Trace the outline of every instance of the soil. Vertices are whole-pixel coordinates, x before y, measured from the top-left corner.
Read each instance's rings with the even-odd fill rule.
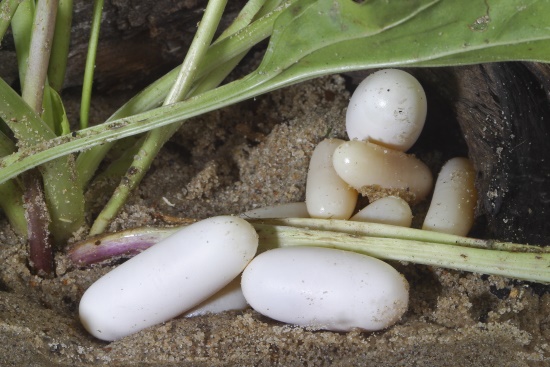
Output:
[[[111,343],[99,341],[88,334],[78,322],[78,302],[86,288],[115,265],[76,269],[61,250],[56,254],[57,276],[52,279],[44,279],[31,275],[26,262],[27,254],[26,245],[13,233],[5,220],[0,221],[0,366],[344,366],[376,365],[381,366],[550,366],[550,295],[546,287],[504,278],[409,264],[392,263],[410,282],[410,308],[402,319],[389,329],[373,333],[356,331],[347,333],[311,331],[270,320],[251,310],[195,317],[190,319],[178,318]],[[162,151],[145,180],[109,229],[115,231],[146,225],[166,225],[172,217],[203,218],[220,214],[234,214],[269,204],[302,201],[309,158],[316,144],[326,137],[345,138],[344,117],[349,92],[343,77],[335,76],[320,79],[274,93],[189,121]],[[445,142],[438,142],[431,149],[419,147],[415,152],[436,172],[448,154]],[[97,182],[89,194],[97,198],[91,212],[95,214],[106,198],[102,194],[110,180]],[[453,152],[466,153],[464,141],[452,145]],[[102,120],[108,109],[95,111],[97,121]],[[426,148],[435,139],[424,136],[421,140]],[[106,98],[105,104],[117,102],[115,98]],[[417,210],[415,222],[419,221],[421,211]]]

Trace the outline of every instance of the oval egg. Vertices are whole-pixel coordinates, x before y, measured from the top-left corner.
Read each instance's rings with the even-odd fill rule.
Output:
[[[431,203],[425,218],[422,229],[462,236],[466,236],[473,226],[477,201],[477,192],[475,186],[475,170],[468,158],[458,157],[449,160],[443,166],[437,178]]]
[[[405,194],[410,195],[412,204],[418,203],[430,193],[433,183],[433,179],[430,169],[421,161],[415,157],[402,152],[383,147],[372,143],[354,140],[338,145],[333,154],[333,166],[338,175],[346,182],[360,192],[370,187],[377,186],[384,189],[400,190]]]
[[[386,224],[405,227],[411,227],[413,217],[411,209],[407,202],[401,198],[393,196],[387,196],[371,203],[349,219],[355,221],[375,223]]]
[[[325,139],[318,144],[314,150],[309,165],[306,186],[306,204],[309,215],[313,218],[347,219],[351,216],[356,205],[358,194],[350,185],[340,178],[333,166],[333,157],[334,151],[345,141],[338,139]]]
[[[366,140],[395,150],[406,151],[416,142],[424,126],[427,113],[427,102],[424,90],[416,78],[404,71],[395,69],[384,69],[370,75],[358,85],[350,100],[346,115],[346,129],[350,139]]]
[[[239,217],[247,219],[277,218],[309,218],[309,214],[307,210],[306,202],[293,202],[291,203],[277,204],[259,208],[249,210],[240,214]]]
[[[224,287],[239,275],[256,253],[258,245],[258,237],[253,227],[243,219],[229,216],[220,216],[203,220],[188,226],[149,248],[111,271],[91,285],[82,297],[79,308],[81,322],[90,333],[100,339],[110,341],[118,339],[175,317],[197,305]]]
[[[237,277],[222,289],[200,304],[185,313],[183,317],[194,317],[209,314],[216,314],[227,311],[238,310],[243,310],[249,306],[243,294],[240,283],[240,277]]]
[[[394,268],[380,260],[361,254],[334,249],[310,247],[289,247],[271,250],[258,255],[247,267],[243,273],[241,284],[244,295],[248,302],[257,312],[279,321],[311,328],[338,331],[348,331],[356,328],[371,331],[383,329],[392,325],[398,321],[408,308],[408,282]]]

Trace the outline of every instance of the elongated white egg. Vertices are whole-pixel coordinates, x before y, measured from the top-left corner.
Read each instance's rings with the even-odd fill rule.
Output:
[[[209,314],[217,314],[225,311],[238,310],[242,310],[248,307],[246,300],[243,295],[240,283],[241,279],[237,277],[227,285],[209,298],[190,310],[183,315],[186,317],[194,317]]]
[[[431,203],[423,224],[423,229],[457,235],[466,236],[472,227],[474,220],[475,209],[477,202],[477,192],[475,188],[475,171],[470,161],[466,158],[454,158],[445,163],[438,175]]]
[[[397,189],[413,195],[413,204],[421,201],[430,193],[433,183],[432,174],[428,167],[416,157],[371,143],[354,140],[342,144],[334,151],[333,158],[334,169],[342,179],[357,190],[361,192],[363,188],[376,185],[386,189]]]
[[[153,325],[164,322],[192,308],[221,289],[239,275],[256,253],[258,245],[258,237],[253,227],[242,218],[227,216],[219,216],[200,221],[181,230],[151,247],[113,270],[92,284],[82,297],[79,310],[81,322],[91,334],[100,339],[110,341],[118,339]]]
[[[356,221],[385,224],[406,227],[410,227],[412,222],[413,215],[410,207],[406,201],[401,198],[394,196],[388,196],[372,202],[352,217],[349,220]]]
[[[371,331],[383,329],[392,325],[400,319],[408,307],[408,284],[404,277],[389,265],[377,259],[361,254],[333,249],[310,247],[288,247],[267,251],[256,257],[243,272],[241,285],[244,295],[248,302],[257,312],[279,321],[311,328],[338,331],[348,331],[356,328]]]
[[[306,190],[306,204],[309,215],[313,218],[348,219],[352,214],[356,204],[358,193],[339,177],[333,166],[333,154],[336,148],[345,142],[339,139],[325,139],[316,146],[311,158],[307,177]]]
[[[291,203],[278,204],[255,209],[249,210],[245,212],[238,215],[243,218],[252,218],[256,219],[265,218],[309,218],[309,214],[305,202],[295,202]]]
[[[350,139],[367,140],[396,150],[407,151],[417,140],[423,128],[427,112],[427,104],[425,92],[417,79],[405,71],[394,69],[385,69],[373,73],[360,83],[350,100],[346,115],[346,129]]]

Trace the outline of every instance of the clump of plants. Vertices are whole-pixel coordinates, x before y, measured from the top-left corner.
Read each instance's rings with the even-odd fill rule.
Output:
[[[550,4],[544,1],[533,1],[526,5],[518,0],[492,4],[476,1],[459,2],[447,0],[385,1],[320,0],[250,0],[230,26],[214,39],[227,0],[210,0],[193,41],[182,64],[152,84],[122,106],[104,123],[88,127],[94,66],[103,1],[95,0],[88,56],[83,86],[79,129],[71,129],[60,95],[68,59],[72,1],[3,0],[0,5],[0,40],[10,26],[17,52],[20,86],[11,86],[0,79],[0,204],[15,231],[29,242],[29,263],[34,272],[43,276],[53,276],[53,250],[63,247],[75,231],[89,225],[89,236],[103,233],[122,208],[131,191],[136,188],[165,142],[192,117],[284,87],[323,75],[379,67],[433,67],[516,60],[550,62],[550,33],[546,19]],[[279,219],[263,230],[278,235],[279,241],[292,240],[307,232],[352,250],[361,243],[374,242],[368,232],[355,228],[352,236],[338,225]],[[109,173],[119,177],[120,182],[106,205],[92,222],[86,223],[84,194],[108,153],[119,144],[132,147],[121,151]],[[529,252],[536,252],[541,261],[531,261],[525,270],[498,273],[523,279],[550,282],[547,252],[533,247],[473,240],[456,244],[465,247],[486,247],[506,257],[509,262],[522,262]],[[404,260],[447,266],[442,259],[447,244],[434,234],[419,235],[414,231],[414,240],[431,244],[419,253]],[[231,83],[222,84],[251,48],[268,38],[268,43],[260,66],[248,75]],[[410,244],[400,241],[410,233],[385,227],[383,236],[404,248]],[[452,265],[456,268],[481,272],[490,271],[480,266]],[[399,258],[381,247],[378,257]],[[449,251],[460,253],[453,245]],[[478,256],[473,249],[467,255]]]

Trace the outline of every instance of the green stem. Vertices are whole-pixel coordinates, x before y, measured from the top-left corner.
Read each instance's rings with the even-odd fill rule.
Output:
[[[0,205],[15,232],[20,236],[26,238],[28,233],[27,228],[27,222],[25,216],[25,211],[22,198],[23,196],[23,192],[20,186],[16,184],[17,183],[11,180],[4,183],[0,184]]]
[[[63,86],[67,64],[69,50],[71,31],[73,4],[73,0],[59,0],[59,2],[57,14],[51,54],[48,71],[48,79],[50,87],[59,93]]]
[[[249,220],[252,224],[259,223],[268,225],[283,226],[290,226],[294,228],[310,229],[324,231],[330,231],[359,236],[365,236],[381,238],[396,238],[405,240],[418,241],[428,243],[438,243],[465,247],[516,252],[535,252],[539,253],[544,252],[550,253],[550,247],[543,247],[517,244],[515,243],[478,239],[418,229],[380,224],[344,220],[299,218],[288,218],[286,219],[271,219]]]
[[[86,62],[82,92],[80,115],[80,128],[82,129],[88,127],[89,121],[89,113],[90,107],[94,72],[99,36],[103,6],[104,2],[103,0],[95,0],[93,10],[93,18]]]
[[[58,0],[38,0],[33,27],[28,62],[26,66],[25,79],[22,90],[22,94],[23,98],[33,110],[38,112],[42,110],[42,103],[47,74],[52,42],[55,26],[55,22],[58,4]]]
[[[249,220],[259,234],[260,252],[279,247],[303,246],[327,247],[360,253],[386,260],[404,261],[465,271],[496,275],[535,282],[550,283],[550,250],[541,247],[453,236],[422,230],[404,228],[388,225],[333,220],[288,218],[279,220]],[[136,228],[89,239],[76,244],[68,250],[68,255],[75,264],[88,265],[130,253],[136,254],[171,235],[183,227],[173,228]],[[484,244],[491,248],[477,248],[481,244]]]
[[[452,269],[487,274],[498,275],[516,279],[546,283],[550,283],[550,253],[527,253],[471,248],[435,242],[425,242],[413,240],[394,238],[371,237],[346,233],[254,223],[258,233],[263,250],[276,247],[309,246],[333,248],[360,253],[385,260],[403,261]]]
[[[150,131],[143,145],[128,172],[94,223],[90,231],[91,235],[102,233],[110,222],[118,213],[132,191],[139,183],[163,145],[179,128],[184,123],[182,121],[163,128]],[[211,0],[208,4],[195,36],[183,63],[175,83],[164,102],[165,107],[184,98],[191,88],[196,76],[196,72],[206,53],[221,19],[227,0]]]
[[[11,20],[15,13],[21,1],[22,0],[3,0],[0,4],[0,42],[1,42],[11,21]]]
[[[232,35],[236,33],[242,29],[250,24],[256,17],[259,12],[264,6],[267,0],[249,0],[245,5],[241,11],[228,28],[225,29],[219,37],[214,44],[215,44]],[[280,3],[280,0],[276,1]]]
[[[23,206],[23,192],[20,185],[14,180],[10,180],[0,184],[0,205],[13,228],[17,234],[23,237],[27,237],[27,224],[25,216],[25,210]],[[4,133],[0,132],[0,157],[8,155],[14,152],[16,148],[15,145]]]

